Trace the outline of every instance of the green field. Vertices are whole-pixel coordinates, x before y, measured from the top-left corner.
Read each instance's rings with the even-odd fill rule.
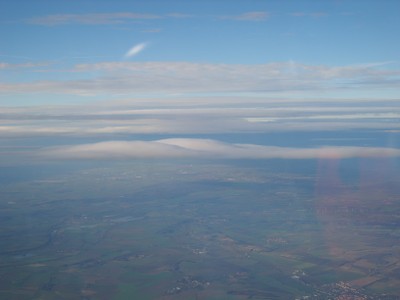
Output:
[[[79,171],[50,180],[17,182],[1,186],[0,297],[6,299],[267,299],[293,299],[305,296],[312,298],[353,294],[361,295],[367,299],[379,299],[386,293],[385,299],[398,299],[400,295],[400,258],[398,248],[399,227],[392,224],[398,217],[400,205],[395,201],[400,189],[387,182],[380,183],[390,188],[379,189],[380,193],[368,193],[368,184],[334,186],[337,192],[325,194],[320,191],[318,174],[283,173],[261,168],[238,168],[230,163],[217,165],[206,163],[195,165],[154,162],[151,168],[141,162]],[[387,198],[385,206],[378,202]]]

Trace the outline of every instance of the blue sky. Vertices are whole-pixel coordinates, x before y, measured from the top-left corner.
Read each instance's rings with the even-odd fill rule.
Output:
[[[373,71],[399,69],[400,42],[397,36],[400,28],[400,23],[397,13],[400,9],[399,1],[260,1],[26,1],[2,1],[1,6],[1,27],[2,45],[0,49],[1,79],[5,84],[32,83],[36,86],[23,87],[17,86],[3,86],[0,98],[5,105],[41,104],[51,102],[49,95],[59,94],[58,102],[74,103],[103,99],[113,93],[97,92],[94,98],[92,91],[75,93],[62,88],[55,88],[39,82],[56,83],[72,80],[84,80],[107,76],[115,77],[117,71],[109,69],[101,74],[93,71],[96,67],[77,72],[76,65],[110,62],[121,63],[143,63],[147,62],[170,63],[166,68],[175,68],[172,63],[179,62],[214,65],[255,65],[285,63],[280,67],[289,72],[298,72],[298,64],[314,67],[345,67],[372,66]],[[124,55],[135,45],[142,45],[143,50],[128,58]],[[128,93],[144,95],[159,91],[159,88],[137,91],[133,89]],[[260,88],[245,87],[242,92],[259,92]],[[189,91],[207,93],[216,91],[202,88]],[[238,92],[234,89],[221,88],[220,92]],[[384,92],[392,97],[398,89]],[[372,80],[381,79],[381,74],[374,74]],[[384,83],[395,80],[392,74]],[[337,80],[349,80],[345,77],[338,76]],[[316,74],[312,76],[324,76],[324,74]],[[92,96],[85,99],[81,95]]]
[[[294,60],[306,63],[335,65],[398,60],[399,42],[396,33],[399,28],[398,12],[400,4],[396,1],[201,1],[99,1],[2,1],[1,6],[2,21],[1,32],[3,38],[2,55],[19,56],[37,60],[57,60],[62,59],[72,63],[75,56],[89,56],[88,61],[117,60],[133,44],[148,41],[152,46],[134,60],[141,61],[188,61],[222,63],[259,63]],[[130,17],[122,14],[133,14]]]
[[[38,61],[61,61],[66,63],[91,62],[106,60],[120,60],[124,52],[135,43],[148,42],[150,46],[134,61],[183,61],[217,63],[239,63],[250,64],[292,60],[304,63],[317,64],[340,65],[398,60],[399,41],[397,34],[400,26],[397,13],[400,8],[400,3],[394,0],[376,1],[216,1],[7,1],[3,1],[1,7],[2,61],[18,62],[24,59]],[[131,18],[122,14],[132,14]]]
[[[377,130],[399,133],[400,57],[399,20],[400,2],[396,0],[372,1],[300,1],[239,1],[235,0],[191,1],[39,1],[1,1],[0,6],[1,22],[0,79],[0,137],[63,136],[95,137],[99,142],[127,138],[135,134],[165,134],[169,138],[199,134],[328,130]],[[162,141],[163,147],[187,146],[185,140]],[[194,143],[200,147],[211,147],[213,151],[222,146],[216,142]],[[119,144],[112,149],[125,148],[126,144]],[[265,157],[249,150],[250,155]]]

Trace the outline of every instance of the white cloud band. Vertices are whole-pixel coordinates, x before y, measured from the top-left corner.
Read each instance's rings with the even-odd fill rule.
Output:
[[[399,90],[400,70],[383,69],[375,65],[361,65],[333,67],[320,65],[311,65],[289,62],[285,62],[251,65],[229,64],[215,64],[180,62],[102,62],[104,63],[84,64],[75,65],[72,70],[77,76],[84,75],[83,79],[35,81],[23,83],[0,83],[0,93],[49,93],[83,95],[125,94],[150,93],[210,93],[214,92],[223,93],[251,92],[286,93],[294,92],[306,94],[324,91],[346,90],[387,89]],[[127,58],[140,53],[147,45],[143,43],[135,46],[125,54]],[[90,75],[89,79],[86,75]]]
[[[188,139],[177,138],[152,141],[110,141],[97,143],[56,147],[44,149],[40,154],[43,158],[62,159],[93,159],[106,160],[123,159],[146,158],[196,158],[219,159],[315,159],[321,158],[322,159],[362,157],[400,157],[400,149],[375,147],[331,147],[309,148],[293,148],[269,146],[250,144],[233,144],[207,139]]]

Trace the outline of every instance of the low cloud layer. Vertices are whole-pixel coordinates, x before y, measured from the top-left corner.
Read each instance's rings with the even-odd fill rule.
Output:
[[[218,159],[332,159],[359,157],[400,157],[400,149],[373,147],[331,147],[309,148],[293,148],[257,145],[253,144],[231,144],[209,139],[193,139],[179,138],[177,139],[167,139],[152,141],[110,141],[97,143],[56,147],[43,149],[40,154],[43,158],[52,159],[92,159],[105,160],[124,159],[147,158],[195,158]]]
[[[177,98],[171,99],[143,99],[141,103],[136,99],[99,105],[55,106],[46,106],[11,108],[0,108],[0,137],[53,136],[63,137],[74,136],[94,136],[98,138],[108,135],[102,139],[109,139],[109,134],[118,134],[117,139],[124,139],[131,134],[167,134],[171,136],[182,134],[249,133],[270,132],[326,131],[363,129],[368,130],[400,130],[400,108],[398,100],[377,101],[357,99],[326,100],[317,102],[313,101],[306,102],[294,100],[270,100],[250,98],[231,98],[227,99],[211,98]]]

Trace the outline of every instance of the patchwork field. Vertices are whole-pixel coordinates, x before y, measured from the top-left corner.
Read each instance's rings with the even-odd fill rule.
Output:
[[[358,180],[350,184],[327,176],[336,170],[323,171],[319,168],[307,170],[261,166],[244,168],[228,163],[214,164],[206,162],[197,164],[152,162],[108,166],[71,172],[51,179],[9,183],[1,185],[0,238],[0,297],[4,299],[308,299],[341,299],[346,296],[356,299],[399,299],[400,295],[399,188],[394,182],[368,174],[369,180]]]

